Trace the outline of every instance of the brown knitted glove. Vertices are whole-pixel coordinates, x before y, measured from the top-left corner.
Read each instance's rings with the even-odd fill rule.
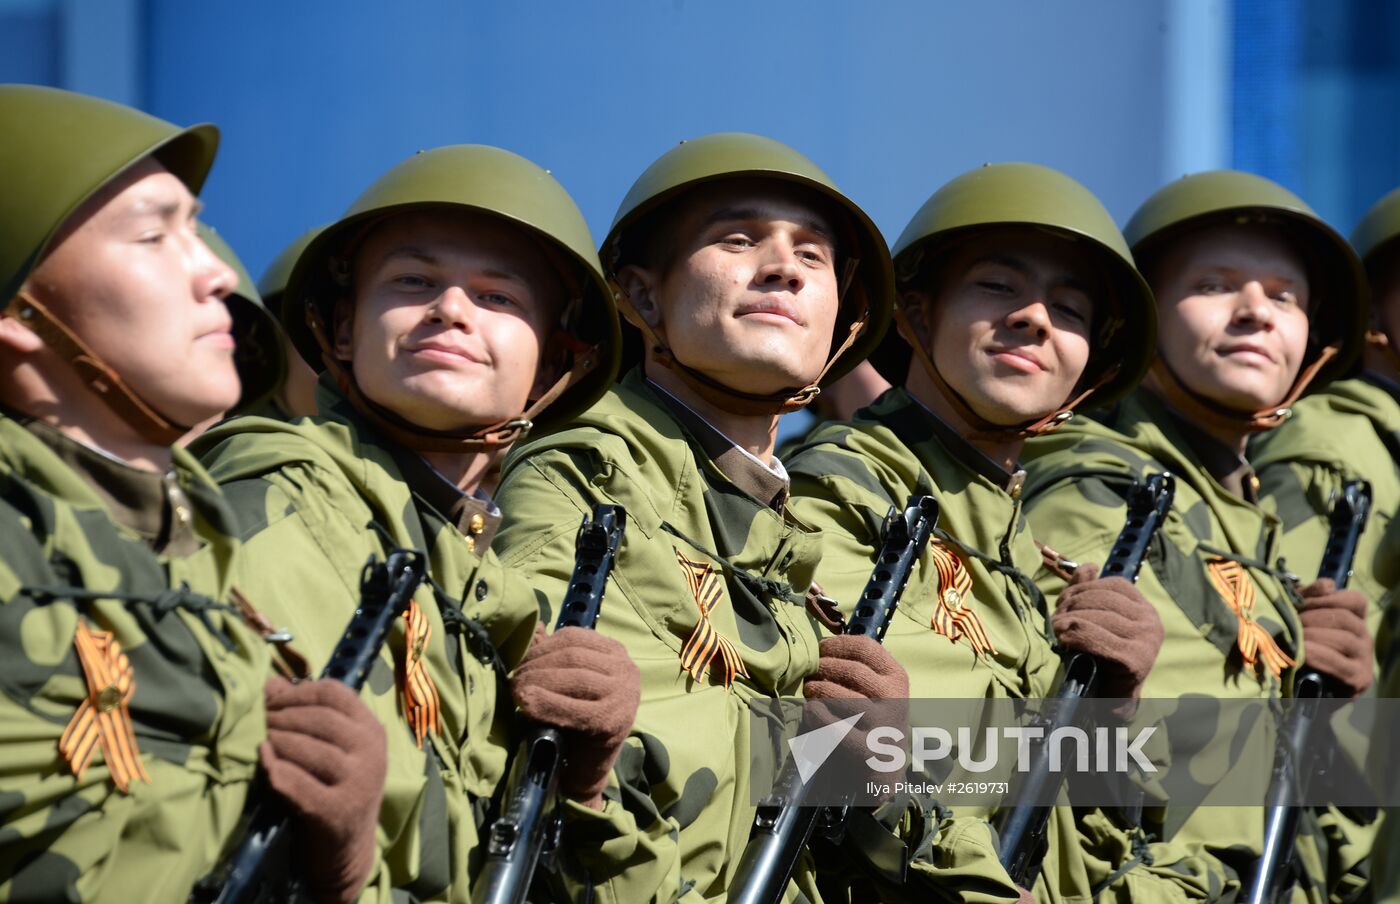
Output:
[[[819,645],[820,657],[817,671],[805,680],[804,695],[808,700],[861,698],[878,699],[908,699],[910,688],[908,674],[902,665],[882,646],[867,636],[840,635],[821,640]]]
[[[300,827],[306,850],[316,852],[316,856],[304,858],[310,892],[317,901],[350,902],[357,898],[373,867],[376,845],[376,829],[386,773],[386,741],[383,727],[353,690],[337,680],[316,680],[293,684],[277,676],[265,684],[268,738],[260,747],[261,761],[273,789],[289,801],[300,816]]]
[[[519,710],[531,720],[562,728],[565,747],[559,785],[566,795],[594,809],[602,809],[607,778],[635,721],[640,699],[640,672],[621,643],[594,631],[577,627],[565,627],[548,636],[539,625],[532,644],[512,678],[512,695]]]
[[[1100,579],[1098,565],[1084,564],[1076,569],[1068,585],[1061,593],[1050,621],[1059,644],[1070,650],[1091,654],[1099,660],[1101,679],[1099,697],[1136,700],[1163,644],[1164,628],[1156,609],[1142,595],[1133,583],[1121,577]],[[1136,705],[1126,705],[1120,715],[1129,716]]]
[[[1371,686],[1373,679],[1373,640],[1365,621],[1368,603],[1364,594],[1355,590],[1337,590],[1333,579],[1322,578],[1304,587],[1300,592],[1304,602],[1298,613],[1303,629],[1305,664],[1343,684],[1352,696],[1358,696]]]
[[[803,731],[831,723],[852,713],[848,708],[835,705],[829,708],[820,701],[860,699],[898,701],[881,707],[880,722],[903,728],[907,723],[907,710],[910,687],[907,671],[884,647],[869,637],[856,635],[838,635],[820,640],[818,670],[804,681],[803,696],[814,705],[807,707]],[[868,730],[875,726],[863,724],[848,732],[838,749],[846,770],[865,770],[864,759],[868,756],[866,737]]]

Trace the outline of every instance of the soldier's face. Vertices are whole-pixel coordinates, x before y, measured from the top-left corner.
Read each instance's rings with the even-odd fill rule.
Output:
[[[443,210],[399,214],[377,225],[354,256],[354,303],[338,305],[335,332],[337,356],[350,363],[358,386],[367,397],[411,423],[434,430],[451,431],[494,423],[521,414],[535,391],[543,351],[556,322],[562,290],[549,261],[529,237],[499,220]]]
[[[237,284],[237,274],[214,255],[194,230],[199,204],[180,180],[151,159],[138,165],[74,213],[51,252],[26,281],[28,289],[118,373],[136,393],[160,413],[178,423],[196,424],[236,404],[241,390],[233,359],[232,321],[224,300]]]
[[[839,304],[835,246],[832,227],[799,193],[743,182],[690,198],[667,227],[676,238],[668,260],[653,268],[625,267],[618,277],[633,304],[667,342],[678,360],[729,386],[754,393],[768,393],[810,382],[819,374],[829,355]]]
[[[1224,225],[1179,239],[1165,252],[1151,274],[1159,311],[1158,352],[1188,389],[1234,410],[1251,412],[1279,403],[1288,392],[1304,360],[1309,330],[1309,284],[1304,264],[1281,237],[1264,229]]]
[[[946,265],[939,268],[937,290],[925,293],[911,292],[905,299],[928,325],[929,351],[945,381],[981,416],[994,424],[1014,424],[1041,417],[1059,408],[1071,395],[1088,362],[1096,292],[1087,259],[1067,241],[1045,233],[1017,230],[977,235],[952,252]]]

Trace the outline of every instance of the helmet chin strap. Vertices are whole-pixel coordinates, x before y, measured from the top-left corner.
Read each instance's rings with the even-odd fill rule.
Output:
[[[970,440],[1000,442],[1016,439],[1027,439],[1052,432],[1073,418],[1076,408],[1090,396],[1115,378],[1119,369],[1118,364],[1111,367],[1091,386],[1041,418],[1019,424],[1007,425],[994,423],[981,416],[968,403],[943,377],[901,305],[896,304],[894,314],[895,322],[900,334],[936,388],[971,429],[967,436]]]
[[[0,314],[17,319],[44,341],[119,418],[133,428],[145,439],[162,446],[172,445],[193,428],[175,422],[160,413],[126,384],[115,370],[98,356],[83,340],[41,303],[21,289]]]
[[[475,453],[497,450],[510,445],[527,435],[540,413],[572,386],[597,367],[601,359],[599,346],[585,346],[563,330],[555,334],[556,341],[564,342],[571,352],[570,368],[521,414],[486,426],[459,433],[433,430],[413,424],[366,397],[355,380],[352,371],[338,359],[330,342],[324,319],[315,305],[308,302],[304,308],[307,321],[321,351],[324,365],[353,406],[381,432],[396,443],[420,452]]]
[[[836,362],[856,341],[867,325],[869,308],[863,292],[858,294],[860,306],[848,328],[846,336],[830,355],[818,375],[805,386],[791,388],[768,394],[747,393],[733,388],[678,360],[669,346],[636,309],[627,295],[619,289],[615,292],[619,310],[627,320],[643,334],[649,352],[658,363],[675,373],[684,383],[708,403],[723,411],[742,416],[766,416],[786,414],[804,408],[821,392],[820,383]],[[852,257],[846,261],[838,292],[838,308],[845,298],[857,268],[858,259]]]
[[[1298,400],[1319,371],[1340,352],[1340,345],[1334,343],[1323,348],[1314,360],[1301,370],[1285,397],[1277,404],[1252,412],[1243,412],[1220,404],[1190,389],[1168,364],[1162,355],[1158,354],[1152,365],[1152,371],[1169,403],[1187,417],[1221,429],[1255,433],[1268,431],[1280,425],[1291,416],[1291,406]]]

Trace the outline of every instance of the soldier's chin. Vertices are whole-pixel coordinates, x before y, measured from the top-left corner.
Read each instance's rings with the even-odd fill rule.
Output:
[[[1268,386],[1262,385],[1262,381],[1236,380],[1225,378],[1202,380],[1199,385],[1192,388],[1198,393],[1216,404],[1233,411],[1248,414],[1275,406],[1280,402],[1287,391],[1286,387],[1281,390],[1270,380]]]
[[[1016,427],[1026,423],[1038,420],[1052,413],[1058,409],[1063,400],[1047,401],[1026,399],[1023,395],[1004,397],[992,395],[981,395],[976,398],[965,396],[967,402],[974,412],[991,424],[1008,427]]]
[[[178,394],[154,394],[144,397],[145,401],[173,423],[188,426],[197,425],[221,416],[236,405],[241,395],[241,387],[236,375],[232,379],[198,385],[186,384]]]

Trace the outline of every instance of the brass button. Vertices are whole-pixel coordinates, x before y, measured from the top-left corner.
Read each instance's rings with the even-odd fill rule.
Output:
[[[114,685],[108,685],[99,692],[96,699],[96,705],[99,711],[104,713],[112,711],[119,706],[122,700],[122,692]]]
[[[485,527],[485,517],[480,513],[474,513],[469,520],[469,533],[474,535],[482,533]]]

